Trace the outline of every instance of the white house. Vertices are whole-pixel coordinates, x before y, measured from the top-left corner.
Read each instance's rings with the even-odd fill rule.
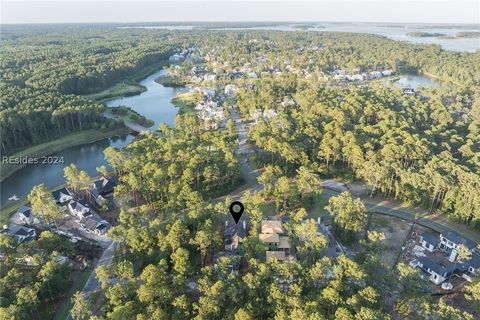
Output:
[[[430,232],[424,232],[424,233],[420,235],[420,243],[422,247],[431,252],[432,252],[437,248],[440,241],[437,235],[434,234]]]
[[[425,257],[419,257],[417,261],[418,261],[418,266],[428,273],[430,275],[429,279],[434,283],[438,285],[445,281],[450,273],[451,271],[447,270],[447,268],[446,268],[437,262],[430,259],[431,258]]]
[[[473,241],[465,238],[456,232],[452,231],[448,231],[440,234],[440,240],[439,249],[450,255],[449,256],[449,261],[454,262],[457,256],[457,249],[459,245],[463,245],[467,247],[470,251],[474,252],[476,248],[476,243]]]
[[[101,235],[105,234],[110,227],[110,225],[107,221],[103,219],[97,214],[91,214],[81,219],[80,223],[82,227],[86,229],[86,231],[94,234]]]
[[[58,204],[59,204],[62,209],[62,210],[66,210],[67,205],[73,198],[73,193],[67,188],[63,188],[52,192],[53,197]]]
[[[235,95],[235,94],[239,89],[237,85],[233,84],[227,84],[224,89],[224,93],[228,96],[231,97]]]
[[[36,236],[36,232],[35,229],[15,224],[12,224],[8,225],[4,225],[2,231],[1,229],[1,233],[7,234],[10,236],[14,237],[17,241],[19,243],[26,241],[34,240]]]
[[[67,206],[70,213],[75,216],[79,219],[81,219],[91,214],[90,209],[85,199],[77,201],[73,200],[69,202]]]
[[[21,206],[17,211],[17,213],[19,220],[26,224],[32,224],[34,223],[34,219],[32,213],[31,208],[27,206]]]

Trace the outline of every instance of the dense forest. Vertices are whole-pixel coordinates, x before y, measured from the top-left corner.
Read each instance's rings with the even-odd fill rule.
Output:
[[[227,195],[241,185],[242,158],[234,151],[239,144],[235,124],[228,111],[225,129],[206,130],[194,113],[177,116],[174,129],[162,124],[157,132],[141,133],[125,149],[107,148],[104,155],[121,183],[113,190],[119,218],[108,233],[116,248],[114,262],[95,269],[102,288],[91,295],[75,294],[71,314],[76,319],[357,319],[475,319],[473,315],[449,305],[443,297],[432,296],[430,285],[417,269],[403,263],[388,266],[380,257],[382,234],[368,231],[369,215],[362,201],[346,193],[331,197],[324,209],[330,214],[332,230],[340,241],[360,247],[353,253],[334,258],[326,254],[328,241],[318,230],[317,221],[308,218],[308,210],[321,192],[321,175],[363,180],[376,193],[439,210],[464,223],[478,228],[480,220],[480,53],[447,52],[434,45],[408,44],[373,35],[351,33],[199,30],[182,31],[125,29],[104,25],[94,26],[38,27],[10,27],[5,29],[0,58],[2,152],[9,152],[74,130],[119,125],[102,119],[103,105],[80,96],[104,89],[165,60],[172,52],[189,52],[189,57],[171,69],[181,78],[192,77],[192,67],[200,65],[217,76],[216,84],[221,92],[225,84],[236,83],[235,95],[221,100],[225,109],[229,105],[248,125],[248,141],[262,170],[254,187],[240,198],[248,209],[249,230],[241,245],[241,256],[232,255],[216,259],[215,254],[223,250],[222,233],[231,199]],[[1,285],[7,289],[0,299],[0,319],[22,319],[43,318],[40,310],[67,289],[64,275],[69,269],[56,263],[59,251],[68,256],[70,249],[46,230],[37,241],[17,245],[11,238],[0,236],[0,249],[6,258],[1,269]],[[330,79],[336,70],[355,73],[392,69],[397,73],[427,73],[442,80],[441,88],[420,88],[410,96],[382,81],[363,81],[352,85]],[[274,214],[286,216],[285,229],[297,259],[287,262],[266,262],[265,249],[258,236],[266,205],[274,204]],[[44,219],[55,222],[63,214],[43,186],[36,186],[29,197],[34,212],[49,212]],[[480,288],[478,278],[459,292],[470,303],[469,310],[479,310]],[[69,166],[65,175],[70,186],[80,184],[88,188],[89,177]],[[20,273],[19,260],[34,255],[36,266]],[[240,274],[232,273],[232,266],[241,263]],[[270,117],[254,117],[270,110]]]
[[[99,104],[76,96],[100,91],[165,60],[175,49],[199,47],[214,59],[228,60],[228,65],[223,66],[224,71],[247,62],[251,63],[261,56],[267,64],[281,66],[279,62],[290,61],[293,68],[300,67],[305,68],[314,75],[340,66],[351,69],[380,69],[387,66],[398,71],[426,72],[464,88],[478,87],[480,80],[480,54],[445,51],[434,45],[416,45],[397,42],[383,37],[365,34],[246,31],[241,32],[210,30],[174,31],[162,30],[120,29],[110,26],[69,25],[61,29],[51,26],[34,27],[7,26],[2,29],[2,46],[0,50],[0,67],[2,71],[0,79],[1,94],[0,117],[2,137],[1,150],[6,153],[73,131],[89,128],[109,127],[120,124],[109,123],[101,116],[102,108]],[[312,86],[317,82],[315,76],[311,81]]]
[[[158,137],[153,134],[145,135],[144,133],[122,150],[110,147],[104,151],[105,157],[123,183],[115,188],[115,197],[120,203],[137,205],[144,204],[160,213],[167,213],[174,209],[195,207],[204,201],[232,190],[240,183],[238,163],[233,153],[235,135],[232,128],[215,131],[207,131],[200,126],[198,118],[193,114],[177,115],[175,128],[171,129],[163,123],[160,127],[163,137]]]
[[[226,217],[228,202],[183,212],[171,221],[162,219],[146,206],[138,214],[121,210],[120,217],[121,225],[112,229],[110,233],[118,245],[117,259],[112,265],[98,267],[96,273],[101,285],[100,296],[105,298],[105,304],[101,311],[95,311],[92,298],[81,294],[75,295],[72,315],[77,319],[291,319],[345,319],[374,320],[398,318],[409,319],[431,319],[474,320],[473,315],[461,311],[430,295],[428,280],[423,279],[417,269],[402,263],[392,269],[379,258],[379,242],[382,236],[370,232],[367,241],[362,242],[363,250],[355,257],[341,256],[336,259],[324,256],[326,241],[322,235],[318,235],[316,223],[313,219],[303,220],[304,214],[293,214],[286,226],[289,237],[298,250],[298,261],[265,263],[263,246],[258,239],[258,229],[252,227],[242,245],[242,257],[234,255],[213,260],[212,254],[222,249],[221,228]],[[249,214],[257,223],[261,218],[261,204],[265,201],[259,193],[245,196],[242,200],[249,209]],[[478,283],[466,286],[465,293],[467,300],[478,307]],[[238,275],[232,272],[232,266],[238,263],[242,260],[243,272]]]
[[[64,238],[50,231],[44,231],[37,240],[18,244],[14,238],[4,234],[0,234],[0,249],[2,253],[2,265],[1,269],[2,277],[0,281],[1,290],[0,303],[0,319],[44,319],[52,317],[54,310],[52,306],[62,299],[70,284],[69,274],[73,271],[66,258],[72,256],[74,252],[73,244]]]
[[[2,28],[2,46],[0,50],[0,67],[2,71],[0,79],[1,97],[0,101],[1,151],[8,154],[18,149],[42,142],[71,132],[93,128],[108,129],[122,124],[115,121],[106,119],[101,115],[105,108],[102,104],[88,100],[78,95],[101,91],[150,66],[162,62],[170,55],[171,46],[163,34],[146,37],[131,35],[127,37],[111,28],[93,28],[75,27],[64,30],[46,27],[35,30],[27,27],[18,29],[12,26]]]
[[[453,218],[477,226],[480,222],[480,174],[480,152],[478,102],[471,106],[466,106],[460,101],[453,101],[450,93],[429,91],[427,100],[421,96],[405,97],[398,89],[392,90],[383,86],[367,88],[353,88],[347,89],[333,88],[306,89],[290,93],[297,103],[287,108],[277,108],[279,115],[274,121],[262,121],[251,130],[250,137],[259,150],[259,157],[266,163],[277,163],[292,170],[301,165],[312,164],[322,173],[336,175],[339,168],[348,169],[355,177],[363,179],[372,189],[372,194],[378,190],[385,195],[413,203],[422,203],[433,210],[439,208]],[[272,86],[266,83],[259,84],[258,91],[244,91],[239,94],[237,102],[244,114],[249,114],[249,110],[260,108],[285,95],[281,82],[274,82],[279,96],[276,96]]]

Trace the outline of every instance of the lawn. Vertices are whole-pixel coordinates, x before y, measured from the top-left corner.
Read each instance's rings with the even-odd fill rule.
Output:
[[[90,99],[98,101],[106,100],[112,98],[122,96],[130,96],[142,93],[142,92],[147,91],[145,87],[137,83],[126,80],[119,83],[98,93],[91,94],[84,96]]]
[[[177,95],[176,97],[172,99],[172,104],[174,104],[177,108],[181,109],[179,111],[180,114],[192,113],[195,106],[200,100],[201,98],[198,92],[192,91],[190,92],[182,93]]]
[[[17,158],[26,157],[40,157],[49,155],[70,147],[81,145],[114,136],[122,135],[128,133],[130,129],[126,128],[118,128],[113,130],[105,131],[94,129],[69,134],[60,138],[36,145],[22,150],[12,155],[12,156]],[[6,164],[1,164],[0,168],[1,176],[0,174],[1,180],[5,179],[16,171],[24,167],[25,164],[12,165]]]
[[[7,224],[9,224],[9,220],[11,216],[15,213],[20,206],[24,205],[28,202],[27,197],[22,197],[24,198],[21,198],[17,201],[9,204],[0,209],[0,222],[2,225]],[[60,189],[61,188],[66,186],[66,184],[61,184],[63,185],[60,185],[50,189],[51,191]]]
[[[109,99],[116,97],[127,96],[135,95],[146,91],[146,88],[138,83],[140,81],[157,71],[169,62],[162,61],[161,62],[151,65],[147,67],[133,75],[128,77],[124,80],[100,92],[91,94],[85,95],[84,96],[92,100],[101,101]]]

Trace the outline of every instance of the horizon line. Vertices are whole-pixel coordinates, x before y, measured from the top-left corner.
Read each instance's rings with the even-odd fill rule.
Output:
[[[383,24],[415,24],[438,25],[471,25],[480,26],[480,22],[404,22],[382,21],[339,21],[317,20],[245,20],[231,21],[209,20],[160,20],[156,21],[133,21],[129,22],[115,21],[96,21],[88,22],[82,21],[60,22],[24,22],[6,23],[0,22],[0,25],[51,25],[74,24],[82,24],[86,25],[91,24],[144,24],[161,23],[180,24],[189,23],[193,24],[212,23],[271,23],[284,24],[307,23],[360,23]]]

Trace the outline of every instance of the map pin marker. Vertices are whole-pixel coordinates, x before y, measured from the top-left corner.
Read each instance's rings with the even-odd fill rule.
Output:
[[[238,224],[239,221],[244,211],[244,204],[239,201],[234,201],[230,204],[229,209],[229,210],[236,224]]]

